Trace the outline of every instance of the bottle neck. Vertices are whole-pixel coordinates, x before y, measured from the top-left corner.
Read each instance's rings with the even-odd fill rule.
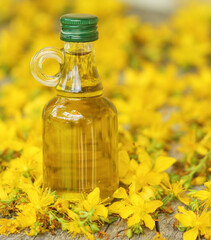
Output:
[[[79,43],[69,42],[64,42],[64,64],[61,73],[61,77],[59,82],[56,88],[59,95],[69,97],[90,97],[97,96],[102,94],[103,89],[98,73],[95,61],[94,48],[94,43],[92,42]]]

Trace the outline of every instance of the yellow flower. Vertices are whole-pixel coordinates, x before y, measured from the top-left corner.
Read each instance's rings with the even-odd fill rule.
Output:
[[[128,167],[130,163],[130,159],[128,153],[126,151],[122,150],[118,152],[119,156],[119,175],[120,179],[125,178],[128,171]]]
[[[151,186],[155,185],[159,185],[160,183],[163,178],[163,172],[176,162],[176,159],[175,159],[171,157],[167,157],[161,156],[157,158],[153,163],[153,161],[146,152],[143,152],[139,153],[139,158],[141,162],[136,169],[136,174],[132,178],[136,183],[137,184],[137,188],[140,189],[144,187],[144,186],[151,185]]]
[[[7,219],[0,219],[0,234],[4,234],[8,235],[10,233],[17,233],[20,231],[18,230],[17,229],[18,226],[17,221],[8,219]]]
[[[115,192],[114,191],[113,197],[119,199],[124,199],[128,198],[128,195],[126,191],[123,187],[118,188]]]
[[[76,220],[75,220],[68,222],[64,222],[62,225],[62,229],[67,231],[72,234],[72,238],[76,237],[74,236],[78,234],[84,235],[87,239],[92,240],[96,239],[95,238],[93,234],[92,236],[92,233],[91,229],[88,225],[84,226],[80,226],[78,221]]]
[[[209,181],[205,183],[204,182],[204,186],[207,187],[203,190],[200,190],[193,194],[191,195],[194,197],[202,201],[204,206],[209,209],[211,208],[211,180]]]
[[[197,186],[204,184],[205,183],[207,179],[206,180],[206,176],[199,176],[195,177],[191,182],[191,185],[195,186],[199,185]]]
[[[13,160],[12,160],[10,164],[11,170],[17,171],[17,172],[22,174],[25,176],[30,176],[30,175],[35,178],[39,177],[41,175],[42,171],[42,154],[41,149],[35,146],[25,145],[25,147],[23,153],[20,157]]]
[[[37,186],[32,184],[25,184],[23,183],[21,187],[21,188],[27,195],[30,202],[34,207],[36,210],[42,213],[43,213],[45,208],[54,203],[54,198],[55,198],[54,194],[50,192],[47,188],[44,190],[39,187],[41,186]]]
[[[90,193],[88,195],[85,200],[83,200],[79,205],[79,209],[80,207],[82,211],[86,211],[88,212],[92,210],[94,211],[94,213],[92,218],[93,222],[94,220],[98,220],[101,216],[102,217],[105,219],[107,219],[108,214],[108,210],[102,203],[101,205],[100,193],[100,189],[97,187]]]
[[[4,110],[4,113],[8,116],[14,116],[19,114],[21,110],[21,109],[27,101],[27,92],[20,88],[14,85],[7,85],[3,87],[2,91],[3,97],[1,97],[0,108],[1,106]]]
[[[19,227],[24,228],[31,226],[36,222],[36,208],[33,204],[29,203],[30,204],[26,204],[18,206],[18,208],[20,211],[17,216],[16,219],[17,222]]]
[[[199,214],[195,214],[193,211],[189,211],[187,210],[183,207],[179,206],[178,209],[179,212],[182,212],[175,215],[175,218],[185,227],[191,228],[190,230],[186,231],[183,235],[183,239],[186,240],[195,240],[199,234],[202,235],[203,235],[207,234],[210,229],[211,225],[210,218],[211,220],[211,212],[209,211],[204,210],[199,216]]]
[[[209,50],[209,47],[208,42],[199,42],[190,35],[188,34],[184,34],[178,39],[177,37],[177,42],[174,48],[172,48],[171,53],[171,58],[177,63],[184,66],[194,65],[199,66],[203,66],[206,62],[206,57],[205,59],[206,54]],[[193,48],[195,49],[194,54],[193,54],[192,50]]]
[[[1,131],[0,137],[1,147],[0,145],[0,150],[3,151],[6,149],[10,149],[19,151],[21,150],[23,146],[23,142],[17,136],[16,131],[17,131],[16,127],[13,123],[3,122],[1,119],[0,122],[0,133]]]
[[[1,184],[0,185],[0,200],[7,200],[8,198],[8,194],[7,193]]]
[[[183,153],[187,154],[187,161],[190,162],[190,158],[192,157],[195,152],[203,156],[204,156],[208,153],[208,149],[206,145],[207,141],[209,140],[209,136],[205,136],[201,141],[197,140],[196,135],[196,131],[194,130],[192,130],[186,134],[182,137],[180,141],[181,145],[181,147],[179,147],[179,151],[183,152]]]
[[[108,212],[107,208],[102,204],[100,202],[100,190],[99,188],[95,188],[91,193],[87,195],[86,199],[85,199],[74,207],[73,205],[73,211],[69,209],[69,204],[66,200],[59,198],[55,204],[54,205],[58,212],[62,213],[66,213],[71,220],[69,221],[65,221],[67,220],[62,221],[62,229],[64,230],[68,230],[68,232],[72,233],[72,237],[73,237],[77,234],[81,234],[85,236],[87,238],[91,240],[95,239],[93,235],[91,233],[95,232],[94,228],[92,228],[92,225],[96,227],[94,221],[101,219],[103,216],[104,220],[107,220]],[[91,217],[91,221],[90,219],[89,217]]]
[[[19,210],[19,211],[16,218],[14,219],[0,219],[0,234],[16,233],[25,228],[29,227],[33,227],[33,226],[36,221],[36,211],[34,206],[30,203],[28,204],[26,204],[17,206],[17,207]]]
[[[130,160],[128,155],[126,151],[120,151],[119,155],[120,163],[119,162],[120,168],[120,179],[123,183],[128,184],[135,182],[138,190],[145,186],[152,185],[159,185],[163,177],[163,172],[176,162],[175,158],[169,157],[161,156],[156,159],[155,161],[149,156],[147,152],[141,149],[140,151],[139,149],[138,157],[141,162],[139,165],[138,162],[133,159]]]
[[[54,205],[54,206],[59,213],[65,213],[69,216],[68,217],[72,219],[72,220],[79,219],[78,215],[71,210],[69,208],[69,202],[66,200],[62,198],[58,198]]]
[[[176,182],[172,184],[170,182],[168,174],[164,173],[164,176],[161,185],[164,190],[166,195],[172,194],[179,200],[188,206],[191,201],[190,196],[189,198],[186,192],[186,190],[183,186],[183,183],[180,181]]]
[[[162,201],[158,200],[146,201],[142,198],[140,194],[136,193],[133,192],[128,195],[125,190],[126,189],[120,188],[113,194],[114,198],[119,198],[123,199],[123,200],[116,202],[109,206],[109,212],[119,214],[121,218],[127,219],[128,227],[130,227],[138,223],[143,222],[145,223],[145,226],[152,230],[154,228],[155,224],[155,223],[150,214],[151,213],[155,212],[156,209],[163,205]]]
[[[54,205],[54,206],[57,210],[58,212],[62,213],[66,212],[69,208],[69,202],[66,200],[62,198],[58,198]]]
[[[91,0],[88,5],[87,2],[84,0],[78,0],[76,6],[76,13],[77,11],[82,12],[92,12],[92,13],[102,17],[107,16],[109,16],[111,12],[116,14],[120,11],[122,7],[122,3],[117,1],[108,0],[103,7],[97,0]]]
[[[133,159],[130,160],[128,153],[124,150],[121,150],[119,153],[119,176],[121,181],[126,184],[130,184],[132,178],[135,173],[138,166],[138,162]]]
[[[1,183],[3,187],[7,186],[5,187],[9,190],[7,191],[12,191],[16,186],[17,188],[17,185],[21,180],[20,174],[16,171],[13,170],[15,169],[9,168],[5,171],[1,173],[3,174],[0,174]]]
[[[150,200],[155,198],[155,189],[151,186],[144,186],[139,194],[145,201],[150,201]]]

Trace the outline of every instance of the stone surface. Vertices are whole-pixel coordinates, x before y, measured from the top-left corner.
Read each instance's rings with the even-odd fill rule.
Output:
[[[53,235],[49,232],[32,237],[27,236],[23,231],[19,234],[12,234],[8,236],[0,235],[0,240],[65,240],[69,239],[68,240],[72,239],[70,235],[65,232],[63,232],[61,230],[55,231],[56,235]],[[124,240],[128,239],[125,235],[125,233],[127,229],[127,225],[123,220],[119,220],[110,225],[105,225],[101,230],[102,232],[106,232],[108,234],[103,237],[104,238],[100,238],[99,239],[98,234],[95,234],[96,239],[107,240]],[[145,228],[143,234],[139,236],[135,234],[132,240],[139,240],[137,239],[144,240],[152,240],[155,235],[155,231],[151,231]],[[76,240],[84,240],[87,239],[81,236],[77,236],[73,239]]]
[[[110,225],[106,231],[108,235],[108,239],[122,240],[128,239],[126,235],[125,236],[127,229],[127,225],[125,221],[123,220],[119,220]],[[150,231],[149,229],[145,228],[144,229],[144,233],[140,235],[139,236],[134,234],[134,236],[130,239],[134,240],[138,240],[138,239],[142,240],[146,240],[153,239],[156,233],[155,231]]]
[[[174,211],[172,214],[167,214],[163,213],[158,217],[159,221],[159,230],[162,237],[164,237],[169,240],[178,240],[183,239],[182,236],[183,233],[178,230],[178,229],[173,227],[175,220],[175,218],[174,217],[177,212],[178,214],[177,207],[180,206],[184,206],[181,202],[177,201],[173,201],[171,204],[171,206]]]

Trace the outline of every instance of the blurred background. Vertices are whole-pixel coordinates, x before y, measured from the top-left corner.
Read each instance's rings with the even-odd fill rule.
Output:
[[[30,71],[30,61],[33,55],[42,48],[50,46],[62,47],[63,43],[59,38],[60,27],[59,20],[61,15],[72,12],[89,13],[97,15],[99,19],[99,39],[96,43],[96,60],[98,68],[105,90],[105,95],[112,99],[118,109],[120,128],[129,129],[131,134],[142,134],[159,142],[168,141],[169,137],[170,125],[163,128],[160,109],[165,105],[176,107],[183,105],[185,95],[190,87],[196,94],[193,98],[193,103],[189,104],[189,110],[197,97],[210,97],[209,93],[211,74],[209,69],[211,57],[210,49],[211,9],[209,1],[167,0],[108,0],[104,1],[94,0],[79,0],[75,1],[61,0],[57,1],[47,0],[9,0],[0,2],[0,120],[0,129],[2,133],[2,140],[7,139],[2,149],[9,147],[15,149],[23,149],[23,142],[41,135],[41,114],[43,107],[56,93],[53,88],[45,87],[36,82],[33,78]],[[55,62],[45,62],[45,73],[54,74],[58,68]],[[200,88],[199,82],[204,82],[204,90],[195,90]],[[13,129],[9,137],[7,129]]]

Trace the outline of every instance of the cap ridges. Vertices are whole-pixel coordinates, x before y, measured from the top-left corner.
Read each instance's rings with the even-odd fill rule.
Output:
[[[73,13],[69,14],[66,14],[62,16],[61,16],[60,20],[61,24],[61,31],[60,36],[61,40],[69,42],[88,42],[97,40],[98,38],[97,24],[98,20],[97,16],[90,14],[80,14]]]

